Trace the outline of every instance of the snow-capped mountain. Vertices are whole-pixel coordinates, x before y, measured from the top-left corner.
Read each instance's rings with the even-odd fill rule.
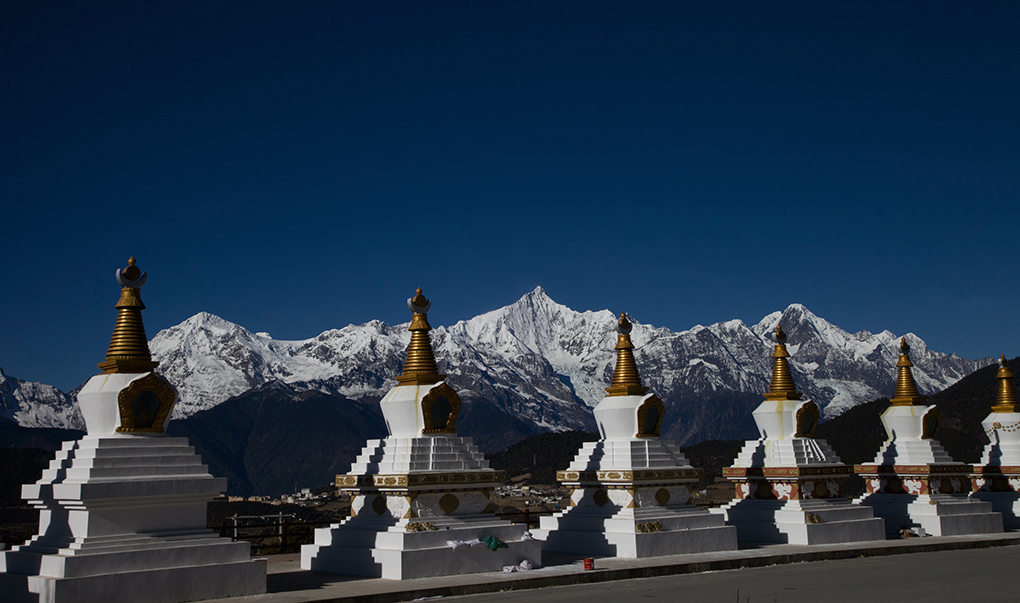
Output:
[[[734,320],[677,332],[636,322],[632,335],[641,376],[668,406],[666,436],[685,444],[712,438],[744,438],[755,433],[750,413],[768,387],[771,370],[772,332],[779,321],[787,333],[795,382],[830,418],[854,405],[892,394],[895,387],[898,336],[888,332],[848,334],[796,303],[751,326]],[[553,301],[540,287],[508,306],[431,332],[439,368],[466,400],[486,400],[504,412],[544,430],[594,429],[591,409],[602,397],[615,365],[615,315],[609,311],[578,312]],[[160,370],[181,392],[175,416],[185,417],[275,379],[297,389],[312,389],[353,399],[378,400],[395,382],[409,338],[406,324],[393,326],[377,321],[330,330],[305,341],[283,341],[255,333],[213,315],[202,312],[176,326],[159,332],[149,344]],[[925,395],[943,389],[992,360],[971,360],[931,351],[920,338],[908,333],[918,386]]]
[[[54,427],[66,429],[85,429],[84,420],[75,401],[75,395],[62,392],[55,387],[40,383],[21,380],[7,376],[0,367],[0,417],[11,421],[25,427]]]

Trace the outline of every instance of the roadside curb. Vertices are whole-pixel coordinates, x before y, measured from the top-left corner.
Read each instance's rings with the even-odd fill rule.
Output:
[[[643,560],[651,564],[634,567],[612,568],[584,571],[579,565],[559,566],[563,572],[549,575],[506,574],[507,579],[482,582],[438,585],[433,586],[405,584],[410,588],[401,589],[402,583],[395,581],[385,583],[395,589],[380,592],[355,594],[348,596],[331,596],[301,600],[318,603],[394,603],[429,597],[446,597],[597,583],[621,580],[773,566],[798,563],[944,551],[967,550],[1020,545],[1020,534],[1007,534],[992,538],[962,539],[952,537],[940,538],[922,538],[900,541],[880,541],[878,545],[843,548],[847,545],[822,545],[816,550],[768,554],[768,548],[733,551],[723,558],[657,563],[655,558]]]

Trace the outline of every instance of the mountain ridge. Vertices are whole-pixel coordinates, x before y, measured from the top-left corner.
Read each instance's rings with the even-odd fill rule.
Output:
[[[819,317],[797,302],[749,326],[738,319],[677,331],[645,324],[632,317],[635,354],[644,381],[667,405],[663,435],[685,445],[706,439],[739,439],[755,433],[750,413],[768,387],[771,371],[772,333],[779,321],[788,335],[791,371],[802,392],[816,402],[827,419],[859,404],[890,395],[894,389],[899,337],[888,331],[849,333]],[[485,401],[503,415],[520,418],[522,433],[595,429],[591,409],[603,396],[615,366],[615,314],[607,310],[578,312],[552,300],[540,286],[511,304],[431,332],[438,365],[466,401]],[[202,311],[179,324],[156,333],[149,345],[161,373],[177,387],[181,396],[173,417],[180,420],[275,380],[297,390],[308,390],[356,401],[378,401],[396,382],[409,338],[405,323],[393,326],[379,320],[327,330],[306,340],[278,340]],[[929,350],[922,339],[908,332],[918,385],[924,395],[943,389],[993,359],[970,360]],[[34,426],[43,426],[84,427],[74,418],[73,399],[54,394],[33,413],[27,394],[33,387],[20,385],[21,397],[6,395],[3,415],[17,422],[35,420]]]

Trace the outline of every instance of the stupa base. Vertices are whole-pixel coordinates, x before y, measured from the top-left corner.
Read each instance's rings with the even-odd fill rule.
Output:
[[[991,504],[993,511],[1002,514],[1003,528],[1010,529],[1016,529],[1020,528],[1020,492],[1000,492],[978,491],[970,495],[971,500],[975,500]]]
[[[867,494],[853,502],[871,507],[875,515],[884,519],[887,535],[897,535],[905,528],[922,528],[926,534],[934,536],[950,536],[974,534],[998,533],[1003,531],[1003,516],[993,510],[991,503],[969,499],[964,495],[926,495],[896,494],[880,492]]]
[[[249,558],[250,544],[243,542],[235,542],[209,534],[208,536],[110,538],[100,542],[79,543],[80,548],[48,548],[45,538],[0,554],[0,587],[5,603],[106,603],[115,602],[176,603],[265,593],[266,585],[266,560]]]
[[[329,527],[315,530],[314,544],[301,546],[301,569],[340,574],[382,578],[396,580],[499,571],[505,566],[516,565],[527,559],[534,567],[541,567],[541,541],[523,539],[528,527],[500,520],[491,515],[427,518],[411,521],[405,519],[395,523],[383,523],[355,517]],[[507,547],[492,550],[484,544],[470,545],[470,541],[485,540],[492,536],[504,541]],[[425,524],[435,528],[425,531],[406,531],[415,524]]]
[[[885,528],[883,520],[875,516],[872,508],[855,504],[846,499],[784,500],[743,499],[733,501],[715,512],[725,515],[727,524],[736,527],[739,541],[812,545],[885,540]]]
[[[39,534],[26,543],[0,554],[0,600],[23,601],[44,603],[75,603],[108,602],[171,603],[264,593],[266,588],[266,560],[250,560],[250,544],[222,538],[206,528],[206,503],[225,488],[225,479],[212,477],[185,438],[114,434],[65,442],[38,482],[22,486],[22,496],[40,511]],[[89,384],[108,383],[96,376]]]
[[[668,555],[733,550],[737,549],[737,533],[735,529],[725,525],[722,517],[689,505],[679,507],[653,507],[645,509],[602,509],[595,507],[574,507],[550,517],[541,517],[539,529],[534,532],[536,538],[545,539],[543,550],[597,557],[643,558]]]

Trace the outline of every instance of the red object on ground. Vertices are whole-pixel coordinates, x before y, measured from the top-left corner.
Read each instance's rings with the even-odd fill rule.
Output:
[[[593,570],[595,569],[594,564],[594,559],[592,558],[585,558],[584,561],[584,570]]]

